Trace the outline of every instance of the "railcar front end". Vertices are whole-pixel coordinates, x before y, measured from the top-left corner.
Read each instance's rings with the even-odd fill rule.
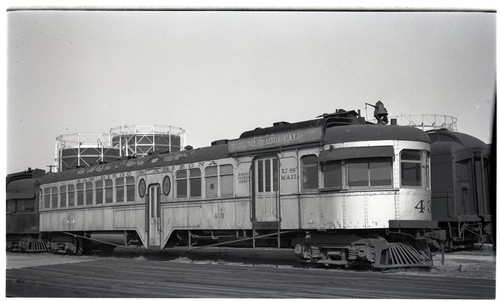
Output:
[[[351,265],[365,264],[376,267],[429,266],[433,263],[428,249],[426,235],[421,229],[427,229],[430,233],[437,225],[432,221],[431,210],[430,160],[430,142],[428,136],[420,130],[406,127],[371,125],[350,125],[328,128],[325,133],[325,144],[318,155],[318,164],[320,168],[319,193],[304,195],[302,202],[306,202],[304,216],[307,222],[302,227],[310,230],[305,237],[295,239],[297,256],[307,261],[330,264]],[[311,176],[306,174],[306,179]]]

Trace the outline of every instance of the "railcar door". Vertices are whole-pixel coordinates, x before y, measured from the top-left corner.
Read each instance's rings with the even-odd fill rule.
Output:
[[[264,158],[255,159],[253,166],[253,206],[252,215],[254,223],[275,223],[280,221],[279,169],[279,161],[277,157],[268,157]]]
[[[160,204],[161,194],[160,185],[155,184],[150,186],[149,186],[147,198],[147,208],[148,212],[147,216],[148,234],[148,246],[160,246],[160,234],[161,230],[160,211]]]
[[[473,178],[474,172],[473,168],[472,159],[469,159],[460,161],[455,164],[456,170],[457,180],[457,197],[456,195],[458,210],[457,215],[473,215],[477,214],[476,203],[476,190],[475,183]]]

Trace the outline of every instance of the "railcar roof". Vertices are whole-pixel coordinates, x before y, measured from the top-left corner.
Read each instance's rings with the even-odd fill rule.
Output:
[[[40,184],[50,183],[60,181],[76,179],[108,174],[125,172],[143,169],[157,168],[165,166],[185,164],[202,161],[214,160],[228,157],[228,145],[219,145],[171,153],[165,154],[151,155],[144,157],[133,159],[126,159],[104,164],[95,165],[88,167],[47,174],[40,182]]]
[[[299,129],[313,128],[321,126],[325,123],[326,119],[314,119],[316,120],[311,120],[294,123],[288,123],[270,127],[262,128],[257,128],[254,130],[244,132],[240,135],[240,139],[267,135],[277,133],[279,132],[292,131]]]
[[[327,128],[325,134],[325,143],[329,144],[347,142],[383,140],[396,140],[419,141],[430,143],[430,137],[423,131],[415,128],[404,126],[382,125],[368,124],[363,125],[348,125],[332,127]]]
[[[441,129],[437,130],[427,131],[433,144],[443,142],[455,142],[460,144],[465,147],[476,148],[487,148],[487,146],[484,142],[477,138],[467,134],[459,132],[453,132],[446,129]]]
[[[34,169],[28,168],[28,170],[20,172],[8,174],[6,177],[6,185],[13,181],[17,181],[22,179],[39,178],[43,177],[45,175],[46,171],[42,169]]]
[[[6,200],[13,199],[29,199],[34,197],[37,190],[38,179],[31,178],[19,179],[21,180],[12,181],[7,185],[6,190]]]
[[[339,112],[328,114],[324,114],[320,116],[324,118],[321,118],[298,122],[291,123],[285,122],[276,122],[273,126],[269,127],[261,128],[260,127],[253,130],[244,132],[240,135],[240,139],[262,136],[279,133],[282,132],[293,131],[301,129],[313,128],[325,126],[345,125],[348,124],[366,123],[364,118],[358,116],[358,115],[355,111],[351,111],[339,110]]]

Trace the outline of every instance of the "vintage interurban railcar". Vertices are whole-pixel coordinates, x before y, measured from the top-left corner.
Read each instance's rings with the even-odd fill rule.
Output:
[[[431,141],[432,179],[432,195],[433,219],[438,221],[440,227],[446,231],[446,243],[448,249],[461,248],[479,242],[490,242],[493,229],[493,216],[492,211],[490,191],[491,191],[490,147],[480,140],[467,134],[440,129],[438,130],[428,131]]]
[[[339,110],[316,119],[297,123],[277,122],[273,126],[244,132],[238,139],[214,141],[212,146],[125,160],[46,175],[41,181],[40,230],[51,242],[52,251],[80,254],[91,247],[110,251],[116,246],[142,245],[146,248],[163,248],[181,245],[192,247],[227,244],[255,246],[293,247],[299,258],[306,261],[347,266],[361,264],[377,267],[420,266],[433,265],[424,236],[438,225],[431,218],[430,141],[426,132],[408,127],[369,124],[354,111]]]
[[[46,243],[41,240],[39,236],[39,181],[45,174],[45,170],[28,168],[28,170],[7,175],[6,180],[6,248],[10,251],[47,251]]]

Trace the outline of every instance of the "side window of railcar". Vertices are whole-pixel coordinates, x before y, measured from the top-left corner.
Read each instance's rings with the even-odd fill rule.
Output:
[[[176,173],[176,196],[179,198],[188,198],[186,197],[194,198],[201,197],[201,170],[198,168],[193,168],[188,170],[181,170]]]
[[[60,208],[64,208],[66,207],[67,195],[67,186],[65,185],[61,185],[60,188]]]
[[[301,158],[301,167],[302,189],[305,190],[318,189],[318,159],[316,155],[306,155]]]
[[[106,179],[104,183],[105,187],[105,202],[108,203],[113,203],[113,181],[110,179]]]
[[[14,200],[7,200],[7,209],[6,213],[12,213],[16,212],[16,201]]]
[[[35,210],[35,201],[33,200],[21,200],[23,201],[18,201],[17,206],[17,208],[16,208],[18,212],[34,212]]]
[[[116,195],[116,202],[131,202],[135,201],[135,180],[133,176],[129,176],[125,177],[121,177],[115,180]],[[108,203],[108,194],[106,191],[106,199]]]
[[[179,198],[183,198],[187,197],[187,170],[181,170],[176,173],[176,196]]]
[[[116,197],[116,202],[124,202],[125,200],[125,195],[124,178],[122,177],[115,179]]]
[[[194,168],[189,170],[190,193],[190,197],[201,197],[201,170],[198,168]]]
[[[233,166],[229,164],[225,165],[207,167],[205,170],[205,197],[210,198],[221,196],[234,196],[233,183]],[[219,190],[219,178],[220,180],[220,193]]]
[[[76,186],[76,192],[77,199],[76,197],[77,202],[77,206],[80,206],[84,205],[84,184],[82,183],[78,183]]]
[[[88,205],[93,205],[93,183],[91,182],[86,182],[85,185],[85,204]]]
[[[423,164],[423,158],[421,150],[412,150],[406,149],[401,151],[400,155],[401,167],[401,185],[409,187],[421,187],[423,182],[422,168],[425,168],[425,164]]]
[[[44,188],[43,190],[43,194],[44,208],[48,209],[49,207],[50,209],[50,188]]]
[[[133,176],[128,176],[124,179],[126,179],[126,200],[127,202],[131,202],[135,201],[135,180]]]
[[[34,212],[35,210],[35,200],[7,200],[7,212],[5,213],[25,212]]]
[[[372,158],[368,159],[350,160],[328,161],[322,165],[324,188],[329,189],[362,189],[368,187],[372,187],[387,188],[392,187],[392,159],[388,158]]]
[[[53,208],[57,208],[58,206],[58,188],[56,187],[52,187],[51,192],[51,207]]]
[[[41,188],[40,193],[40,208],[44,208],[46,209],[50,208],[50,188],[45,188],[42,190]]]
[[[325,162],[322,166],[324,184],[324,188],[335,189],[341,189],[342,187],[342,173],[341,162],[339,161],[328,161],[330,162]]]
[[[75,206],[75,191],[74,186],[73,184],[69,184],[67,188],[68,194],[68,207],[72,207]]]
[[[234,196],[233,179],[234,179],[233,170],[233,166],[229,164],[225,165],[221,165],[220,168],[221,191],[221,196]]]
[[[95,182],[96,200],[96,204],[99,205],[99,204],[103,204],[104,200],[104,196],[103,181],[101,180],[99,180]]]
[[[205,169],[205,186],[206,190],[205,195],[208,198],[213,198],[218,196],[218,183],[217,166],[210,166]]]
[[[359,187],[367,187],[386,186],[388,187],[392,185],[392,159],[371,159],[368,161],[346,161],[347,173],[347,179],[348,187],[352,188]]]

